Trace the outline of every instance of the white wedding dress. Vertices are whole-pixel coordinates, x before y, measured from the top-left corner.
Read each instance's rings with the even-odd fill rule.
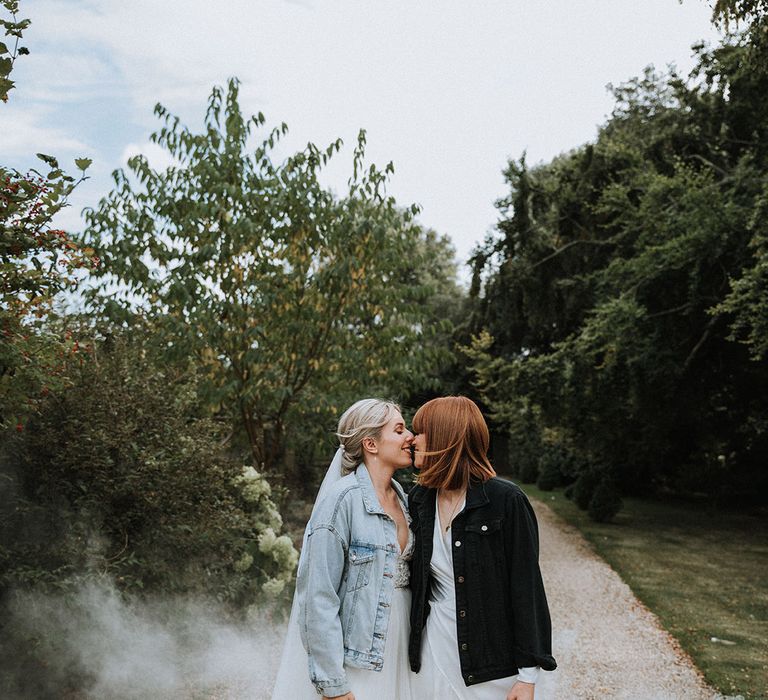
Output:
[[[411,691],[412,674],[409,666],[408,653],[411,595],[409,587],[409,569],[408,562],[412,556],[414,536],[409,527],[409,536],[407,546],[398,559],[392,600],[384,654],[383,666],[380,672],[350,667],[345,668],[352,692],[357,700],[419,700]],[[315,693],[314,700],[319,696]]]
[[[411,594],[409,587],[409,561],[413,554],[414,536],[409,526],[407,546],[398,557],[382,666],[381,670],[376,671],[344,666],[348,681],[356,700],[426,700],[411,693],[411,686],[413,675],[410,670],[408,657],[409,625]],[[272,695],[272,700],[319,700],[320,696],[310,680],[307,656],[301,644],[295,609],[289,623],[283,655]]]

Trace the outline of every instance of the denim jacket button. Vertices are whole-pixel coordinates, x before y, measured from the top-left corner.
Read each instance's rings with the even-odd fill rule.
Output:
[[[462,643],[461,646],[462,651],[465,651],[469,648],[468,647],[467,643]]]
[[[459,583],[464,583],[464,579],[465,580],[463,576],[458,576],[457,581]]]
[[[488,526],[486,525],[482,525],[481,529],[482,531],[486,531],[488,530]]]
[[[457,540],[455,543],[456,548],[461,546],[461,541]]]

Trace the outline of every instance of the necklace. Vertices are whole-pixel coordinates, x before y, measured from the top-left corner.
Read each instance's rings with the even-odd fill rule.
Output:
[[[453,518],[456,513],[458,508],[465,496],[467,492],[462,491],[459,496],[456,500],[449,516],[447,519],[448,524],[444,526],[444,531],[446,532],[451,528]],[[443,496],[445,493],[443,490]]]

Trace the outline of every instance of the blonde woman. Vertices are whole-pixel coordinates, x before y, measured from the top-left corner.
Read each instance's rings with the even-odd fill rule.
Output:
[[[405,495],[393,476],[397,470],[411,466],[412,437],[396,404],[378,399],[364,399],[355,403],[341,416],[337,433],[340,445],[323,482],[306,529],[298,568],[296,592],[281,665],[273,692],[273,700],[316,700],[318,692],[323,699],[355,700],[410,700],[410,673],[408,669],[408,621],[410,601],[408,562],[413,548]]]

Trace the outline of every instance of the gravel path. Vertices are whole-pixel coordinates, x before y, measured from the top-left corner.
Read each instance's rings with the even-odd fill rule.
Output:
[[[657,619],[635,596],[614,570],[595,554],[577,530],[567,524],[541,502],[532,501],[538,517],[540,530],[540,561],[551,613],[553,628],[553,653],[558,662],[558,670],[541,674],[535,700],[605,699],[626,700],[711,700],[722,697],[706,685],[691,660],[678,646],[675,640],[661,628]]]

